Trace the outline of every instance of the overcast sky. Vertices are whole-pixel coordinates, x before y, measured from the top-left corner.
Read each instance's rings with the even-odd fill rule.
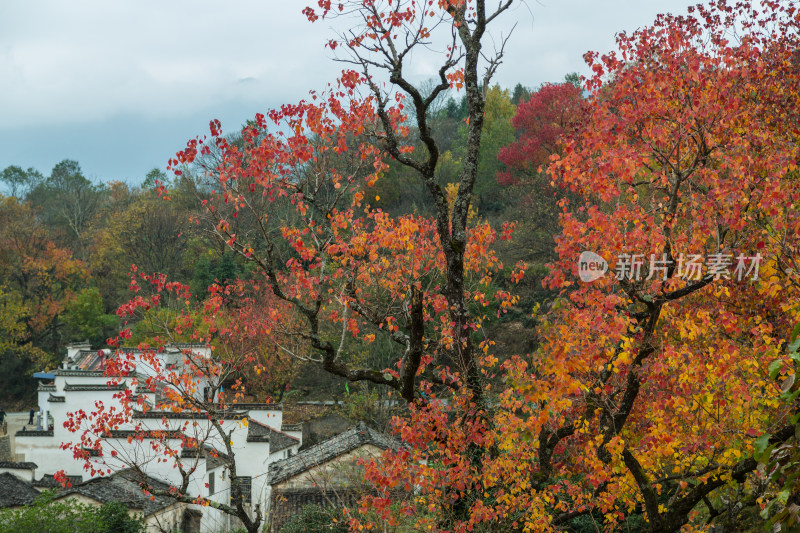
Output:
[[[165,168],[167,160],[192,137],[206,133],[209,119],[220,118],[226,131],[232,131],[257,112],[305,98],[311,89],[322,89],[342,70],[322,44],[333,35],[329,22],[309,23],[300,11],[310,0],[0,0],[0,170],[11,164],[36,168],[48,175],[54,164],[67,157],[79,161],[87,177],[106,182],[115,178],[137,184],[151,167]],[[559,81],[569,72],[587,73],[581,56],[588,50],[606,52],[614,47],[614,34],[650,24],[659,12],[685,13],[689,0],[528,0],[515,6],[491,31],[498,38],[517,23],[495,81],[508,88],[519,82],[532,88],[545,81]],[[431,75],[422,61],[413,73],[421,80]]]

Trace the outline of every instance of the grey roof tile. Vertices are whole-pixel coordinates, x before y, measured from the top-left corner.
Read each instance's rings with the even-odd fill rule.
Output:
[[[273,463],[269,468],[270,485],[274,485],[349,452],[365,444],[370,444],[385,449],[398,449],[400,445],[399,441],[384,435],[370,428],[362,423],[360,423],[354,427],[317,445],[300,452],[295,456]]]
[[[252,419],[248,420],[248,429],[247,442],[269,442],[270,446],[270,453],[275,453],[286,449],[292,446],[300,444],[300,440]]]
[[[51,474],[45,474],[41,479],[33,481],[32,485],[35,487],[46,488],[61,489],[62,485],[53,478],[55,477]],[[75,485],[82,482],[82,476],[78,475],[77,476],[73,475],[74,476],[66,476],[71,484]]]
[[[126,389],[127,385],[124,381],[116,385],[102,384],[74,384],[72,385],[65,383],[63,391],[120,391]]]
[[[22,480],[10,473],[2,473],[0,476],[0,508],[14,507],[19,506],[26,505],[34,501],[40,492],[34,488],[32,484]]]
[[[35,463],[31,462],[0,462],[0,468],[10,469],[29,470],[34,470],[39,467]]]
[[[134,471],[124,470],[107,477],[97,478],[75,485],[58,496],[63,497],[75,494],[90,498],[102,504],[113,502],[119,502],[130,508],[139,509],[147,516],[166,508],[175,503],[175,499],[165,496],[154,496],[154,499],[144,493],[140,485],[141,481],[151,489],[169,490],[169,485],[151,477],[140,478]]]
[[[52,429],[48,430],[43,430],[27,429],[27,426],[24,426],[23,429],[17,431],[15,435],[17,437],[51,437],[54,435],[54,431]]]
[[[226,406],[231,410],[274,411],[283,411],[283,405],[279,403],[263,403],[241,402],[235,402]]]
[[[192,420],[207,419],[211,416],[208,412],[191,412],[187,411],[181,412],[177,412],[157,410],[148,410],[146,411],[133,411],[133,418],[138,419],[159,419],[163,418],[170,419],[188,419]],[[238,420],[246,418],[246,413],[242,412],[225,411],[213,414],[214,418],[228,420]]]
[[[53,372],[57,376],[63,376],[72,377],[76,376],[85,377],[102,377],[105,375],[103,370],[88,370],[82,369],[76,368],[78,369],[58,369]]]

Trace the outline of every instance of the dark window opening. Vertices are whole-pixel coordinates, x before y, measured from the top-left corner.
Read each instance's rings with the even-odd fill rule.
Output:
[[[242,497],[242,501],[244,505],[250,505],[252,500],[251,499],[252,477],[248,476],[240,476],[234,479],[238,481],[241,491]]]

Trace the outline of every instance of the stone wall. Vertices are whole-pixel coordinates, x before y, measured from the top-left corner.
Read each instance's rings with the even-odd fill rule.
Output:
[[[15,459],[12,456],[11,446],[10,435],[4,435],[0,437],[0,462],[14,462]]]

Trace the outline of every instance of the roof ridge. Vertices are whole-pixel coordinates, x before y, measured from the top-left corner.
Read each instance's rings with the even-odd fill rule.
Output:
[[[272,429],[271,427],[264,423],[256,420],[250,417],[247,417],[248,423],[254,423],[260,426],[268,429]]]
[[[280,430],[274,428],[270,426],[267,426],[270,430],[274,432],[284,436],[291,439],[295,440],[299,442],[299,439]]]

